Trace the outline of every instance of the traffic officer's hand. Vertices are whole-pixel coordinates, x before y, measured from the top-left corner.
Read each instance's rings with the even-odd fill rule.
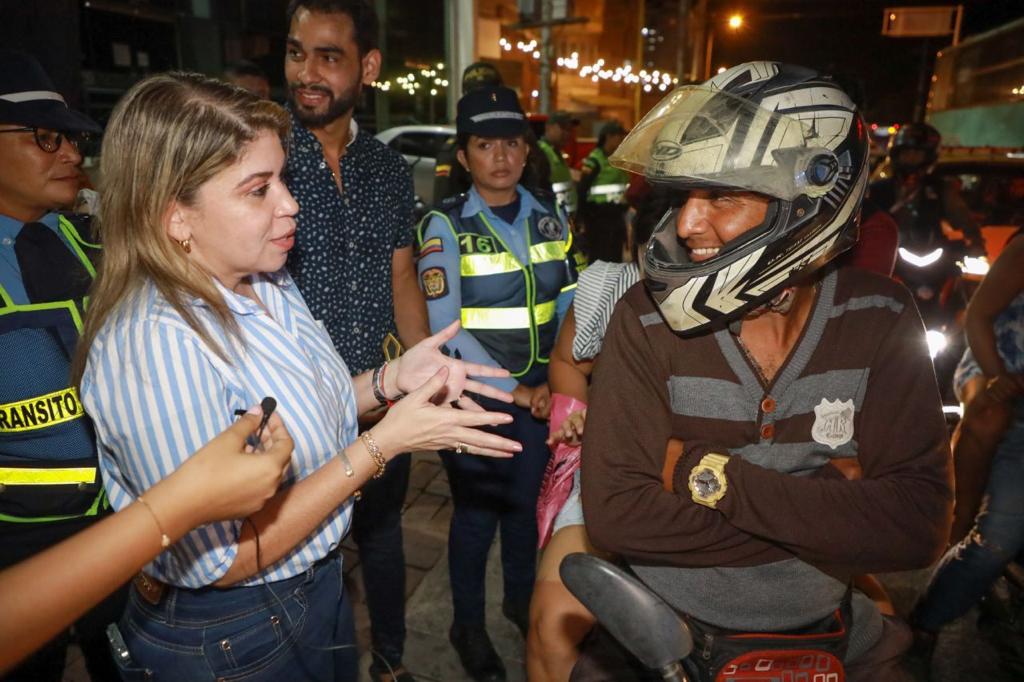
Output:
[[[534,388],[530,403],[530,408],[532,416],[537,419],[546,420],[550,417],[551,400],[550,389],[546,382]]]
[[[390,397],[411,393],[434,377],[440,368],[447,368],[445,389],[437,398],[438,402],[458,401],[459,406],[465,409],[481,410],[477,404],[462,394],[467,391],[505,402],[512,402],[514,398],[507,392],[468,377],[509,377],[509,372],[502,368],[464,361],[444,355],[439,349],[458,334],[461,323],[457,320],[441,331],[421,341],[395,360],[389,362],[384,377],[384,393]]]

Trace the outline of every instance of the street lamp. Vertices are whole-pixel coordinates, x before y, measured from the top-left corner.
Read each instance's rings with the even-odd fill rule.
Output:
[[[715,34],[713,22],[708,21],[707,32],[705,56],[704,80],[710,79],[711,74],[712,54]],[[734,13],[728,16],[726,23],[729,29],[735,32],[742,28],[744,24],[744,16],[739,13]]]

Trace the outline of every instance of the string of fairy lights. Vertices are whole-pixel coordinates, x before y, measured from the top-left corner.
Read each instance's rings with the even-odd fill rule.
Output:
[[[603,58],[597,59],[594,63],[581,65],[578,52],[573,51],[568,57],[558,56],[554,63],[559,68],[573,72],[580,77],[594,82],[605,81],[640,86],[646,94],[656,90],[663,92],[678,83],[678,78],[660,70],[634,69],[630,62],[611,68]],[[384,92],[395,90],[413,96],[423,93],[436,96],[450,84],[442,75],[445,64],[440,62],[435,65],[415,69],[391,79],[373,82],[373,86]],[[499,48],[506,53],[515,49],[536,61],[540,60],[541,54],[538,40],[512,42],[503,37],[499,40]],[[530,94],[537,98],[537,90]]]

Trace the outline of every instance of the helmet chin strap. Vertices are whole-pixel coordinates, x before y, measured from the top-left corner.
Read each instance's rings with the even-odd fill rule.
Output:
[[[738,318],[729,323],[728,327],[730,332],[735,336],[739,336],[741,332],[743,320],[749,318],[755,318],[770,312],[782,315],[788,314],[792,309],[795,299],[796,286],[789,286],[782,289],[777,295],[767,302],[747,313],[744,317]]]

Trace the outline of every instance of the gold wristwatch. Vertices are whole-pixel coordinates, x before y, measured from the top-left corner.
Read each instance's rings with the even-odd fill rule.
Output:
[[[729,459],[726,455],[710,453],[704,456],[700,461],[691,471],[688,481],[688,485],[694,502],[714,509],[718,501],[725,496],[728,486],[725,470],[725,466]]]

